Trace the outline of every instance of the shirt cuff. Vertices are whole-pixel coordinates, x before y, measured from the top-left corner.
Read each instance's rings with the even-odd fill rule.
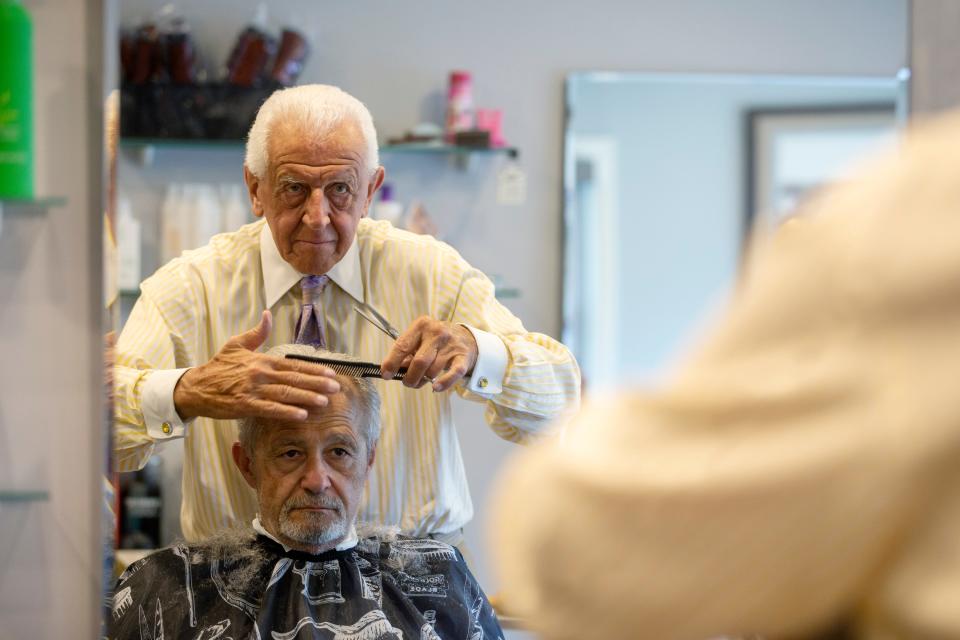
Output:
[[[466,388],[471,392],[489,398],[502,392],[502,383],[508,363],[508,352],[502,339],[491,333],[463,324],[472,334],[477,344],[478,350],[478,356],[472,374],[466,383]]]
[[[177,414],[174,403],[174,390],[180,378],[188,368],[167,370],[154,370],[146,379],[143,386],[141,401],[141,407],[148,435],[157,440],[164,440],[176,438],[182,438],[185,434],[186,424]]]

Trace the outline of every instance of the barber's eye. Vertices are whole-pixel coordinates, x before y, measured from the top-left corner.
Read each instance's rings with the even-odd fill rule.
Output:
[[[287,451],[282,452],[281,457],[285,458],[290,459],[296,458],[299,454],[299,451],[295,450],[287,450]]]
[[[351,192],[348,184],[344,183],[337,183],[332,186],[332,190],[334,194],[340,196],[347,195]]]
[[[332,453],[339,458],[345,457],[350,455],[350,452],[346,449],[341,447],[337,447],[332,449]]]
[[[304,192],[304,186],[301,184],[295,183],[291,183],[286,186],[286,191],[292,195],[298,195]]]

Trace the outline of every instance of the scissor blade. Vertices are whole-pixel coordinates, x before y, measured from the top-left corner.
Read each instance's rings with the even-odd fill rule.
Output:
[[[388,336],[395,340],[398,337],[392,332],[375,320],[368,315],[362,310],[358,306],[354,305],[354,310],[366,320],[371,324],[377,328]]]
[[[383,328],[395,339],[399,337],[400,333],[393,327],[389,321],[374,308],[370,305],[364,304],[365,308],[378,320]]]

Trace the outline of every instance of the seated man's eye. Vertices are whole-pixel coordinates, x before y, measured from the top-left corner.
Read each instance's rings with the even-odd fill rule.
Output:
[[[332,449],[332,453],[337,457],[345,457],[350,455],[350,453],[347,449],[340,447]]]
[[[299,455],[299,451],[295,450],[287,450],[289,451],[285,451],[281,454],[281,458],[282,457],[290,459],[297,457]]]
[[[290,183],[292,184],[288,184],[286,188],[287,192],[293,195],[297,195],[303,193],[304,189],[303,185],[295,183]]]
[[[335,195],[339,195],[340,196],[349,194],[350,190],[348,185],[344,183],[336,183],[333,187],[333,191]]]

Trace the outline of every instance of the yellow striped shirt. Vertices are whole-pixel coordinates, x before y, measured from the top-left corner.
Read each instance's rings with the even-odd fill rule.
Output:
[[[262,219],[235,232],[215,236],[206,247],[184,253],[142,283],[140,296],[117,343],[115,452],[119,471],[137,469],[146,462],[158,440],[147,431],[142,402],[144,385],[153,374],[206,363],[230,337],[256,326],[263,308],[271,308],[275,327],[264,348],[293,341],[293,331],[299,311],[299,286],[293,286],[273,302],[267,299],[261,255]],[[493,284],[450,247],[434,239],[397,230],[388,223],[362,219],[358,227],[355,243],[360,273],[363,301],[379,311],[401,330],[421,315],[469,325],[500,337],[507,348],[508,360],[500,394],[482,398],[458,384],[457,392],[466,398],[487,402],[486,419],[500,438],[524,443],[579,402],[580,371],[567,348],[545,335],[526,332],[520,321],[495,299]],[[382,398],[382,433],[359,519],[398,526],[414,535],[454,531],[472,518],[472,507],[450,405],[450,392],[434,393],[428,385],[416,391],[397,382],[376,382]],[[181,522],[187,540],[201,539],[230,524],[250,521],[256,513],[256,498],[234,466],[230,451],[237,434],[235,421],[198,418],[186,427]],[[354,296],[333,282],[322,292],[328,348],[380,363],[393,342],[353,311]]]

